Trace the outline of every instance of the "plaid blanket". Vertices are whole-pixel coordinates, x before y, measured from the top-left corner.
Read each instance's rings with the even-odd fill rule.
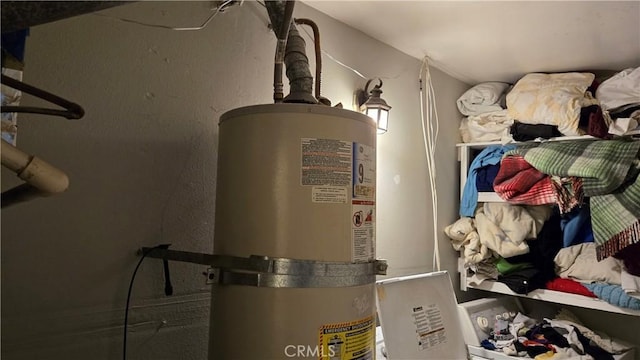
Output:
[[[544,143],[536,147],[524,146],[508,152],[505,156],[513,154],[523,156],[525,160],[542,173],[562,177],[572,176],[581,178],[584,195],[590,197],[592,224],[597,250],[598,261],[616,253],[629,245],[640,242],[640,179],[637,175],[640,171],[640,141],[610,140],[580,140],[578,141],[564,141]]]
[[[500,168],[494,182],[494,191],[502,198],[512,204],[538,205],[557,204],[561,214],[567,213],[582,203],[582,183],[581,178],[552,176],[542,173],[526,161],[522,155],[508,153],[501,161]]]

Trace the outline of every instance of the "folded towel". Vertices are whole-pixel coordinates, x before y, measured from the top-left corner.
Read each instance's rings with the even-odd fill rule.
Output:
[[[625,293],[625,292],[620,285],[615,285],[603,283],[594,283],[592,284],[584,284],[584,286],[592,292],[599,298],[613,305],[636,310],[640,310],[640,299],[632,297]]]
[[[486,83],[481,83],[467,90],[457,101],[457,105],[459,110],[462,114],[467,116],[474,115],[478,115],[483,113],[502,110],[506,108],[506,99],[505,101],[506,91],[509,89],[510,85],[506,83],[496,82],[484,82]]]

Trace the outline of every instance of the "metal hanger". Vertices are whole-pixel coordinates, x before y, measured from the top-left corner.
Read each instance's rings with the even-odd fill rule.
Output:
[[[81,119],[84,115],[84,109],[79,105],[59,97],[48,92],[22,82],[2,74],[1,79],[2,84],[29,94],[60,106],[65,109],[63,110],[37,107],[23,106],[17,106],[1,105],[1,113],[9,113],[13,112],[20,113],[32,113],[64,117],[68,119]]]

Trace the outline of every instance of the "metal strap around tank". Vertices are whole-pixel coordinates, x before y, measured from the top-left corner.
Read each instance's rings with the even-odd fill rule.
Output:
[[[358,286],[367,284],[371,284],[375,282],[375,275],[341,276],[318,276],[292,275],[261,273],[245,273],[222,270],[219,274],[218,284],[223,285],[239,285],[259,287],[280,288],[316,288],[347,287]]]
[[[200,253],[153,248],[142,248],[141,253],[147,256],[161,259],[201,264],[210,266],[210,283],[267,287],[339,287],[356,286],[374,282],[376,275],[386,275],[387,263],[384,259],[373,260],[365,263],[331,262],[282,258],[272,258],[265,256],[254,255],[247,257]]]
[[[376,260],[364,263],[328,262],[309,260],[302,260],[283,258],[272,258],[260,256],[252,256],[248,258],[243,258],[219,255],[219,263],[216,269],[214,282],[224,285],[240,285],[262,287],[295,288],[342,287],[357,286],[375,282],[375,275],[386,275],[386,260]]]

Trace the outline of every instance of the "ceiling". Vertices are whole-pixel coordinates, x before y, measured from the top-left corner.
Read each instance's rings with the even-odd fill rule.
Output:
[[[472,84],[487,81],[514,82],[524,74],[531,72],[557,72],[583,70],[617,70],[640,66],[640,1],[423,1],[345,1],[301,0],[306,4],[419,60],[428,55],[431,64],[459,79]]]
[[[530,72],[546,72],[614,70],[640,66],[640,1],[477,1],[377,0],[359,1],[299,0],[306,4],[417,59],[429,58],[430,63],[454,77],[471,84],[487,81],[515,82],[523,75]],[[2,1],[2,32],[126,3],[111,1]]]

